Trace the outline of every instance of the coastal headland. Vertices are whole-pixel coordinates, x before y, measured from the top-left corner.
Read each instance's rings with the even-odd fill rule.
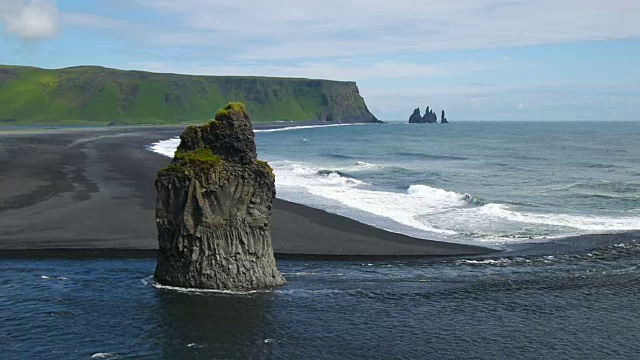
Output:
[[[155,215],[156,192],[153,183],[158,171],[170,163],[171,159],[148,150],[147,146],[154,142],[179,135],[185,126],[165,126],[161,127],[120,127],[18,131],[0,131],[0,257],[38,257],[42,256],[83,257],[155,257],[157,242]],[[485,254],[494,250],[481,247],[419,239],[387,231],[317,209],[275,198],[272,219],[272,235],[274,251],[277,258],[347,259],[381,259],[419,257],[431,257]]]
[[[245,104],[254,122],[283,121],[315,121],[335,123],[352,122],[380,122],[369,110],[355,82],[314,79],[244,76],[203,76],[119,70],[95,66],[82,66],[59,69],[44,69],[33,67],[0,65],[0,124],[11,125],[129,125],[152,124],[160,125],[200,123],[209,121],[217,109],[232,101],[239,101]]]

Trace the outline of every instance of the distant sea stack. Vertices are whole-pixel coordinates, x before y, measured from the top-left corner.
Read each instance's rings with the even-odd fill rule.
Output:
[[[285,280],[276,268],[270,232],[271,222],[272,200],[275,196],[275,177],[268,163],[257,160],[256,148],[252,126],[244,104],[231,103],[219,111],[212,122],[202,126],[189,126],[180,137],[181,141],[171,165],[159,172],[155,184],[158,193],[156,211],[159,247],[158,260],[154,278],[160,284],[180,287],[227,290],[243,290],[269,288],[283,284]]]
[[[418,108],[416,108],[409,118],[409,123],[422,123],[424,122],[422,117],[420,113],[420,109]]]
[[[421,115],[419,107],[415,109],[409,118],[409,123],[438,123],[436,113],[428,105],[423,116]],[[441,123],[445,124],[449,123],[445,116],[444,110],[442,110],[441,117]]]
[[[445,115],[445,111],[443,110],[442,109],[441,118],[441,123],[443,124],[447,124],[449,123]]]
[[[85,66],[60,69],[44,69],[32,67],[0,65],[0,119],[10,119],[13,125],[30,125],[35,124],[50,125],[87,123],[95,125],[120,124],[170,124],[208,122],[215,111],[229,102],[236,101],[244,103],[254,122],[287,121],[324,121],[334,123],[373,123],[380,122],[368,109],[355,82],[349,82],[295,78],[281,78],[250,76],[203,76],[127,71],[91,66]]]

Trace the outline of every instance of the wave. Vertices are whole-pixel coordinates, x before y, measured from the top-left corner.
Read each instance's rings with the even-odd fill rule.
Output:
[[[421,153],[411,152],[397,152],[393,154],[401,157],[412,158],[432,160],[467,160],[467,158],[463,157],[443,155],[437,155]]]
[[[323,157],[341,159],[355,159],[355,157],[338,153],[325,153],[327,154],[322,154]]]
[[[207,293],[223,294],[234,295],[246,295],[258,293],[264,293],[273,291],[271,290],[248,290],[244,291],[240,290],[222,290],[208,289],[188,288],[178,287],[163,285],[153,282],[151,285],[158,289],[169,290],[186,293],[204,294]]]
[[[276,176],[276,186],[281,197],[288,200],[308,203],[311,195],[314,206],[336,212],[336,203],[342,213],[373,225],[388,224],[398,224],[452,240],[469,239],[469,234],[483,234],[483,237],[472,236],[473,241],[492,243],[521,242],[534,238],[601,232],[635,230],[640,229],[640,218],[636,216],[618,217],[566,214],[554,213],[539,213],[522,210],[536,208],[533,204],[499,203],[475,195],[443,189],[419,183],[395,191],[375,189],[371,184],[359,179],[366,171],[377,171],[382,168],[386,171],[396,171],[393,166],[386,168],[381,165],[358,161],[345,168],[328,169],[323,167],[283,160],[270,162]],[[636,188],[636,184],[597,181],[562,185],[559,189],[566,190],[586,186],[594,186],[627,191]],[[171,157],[180,140],[175,138],[151,144],[150,150]],[[390,231],[407,232],[405,228],[385,225]],[[435,157],[451,159],[453,157]],[[379,221],[383,218],[388,221]]]
[[[91,359],[118,359],[119,357],[119,355],[114,353],[96,353],[91,356]]]
[[[501,219],[516,222],[529,224],[548,225],[587,231],[623,231],[640,229],[640,218],[636,217],[613,217],[582,215],[577,215],[550,213],[545,214],[541,213],[520,212],[509,209],[509,207],[503,204],[488,204],[480,208],[480,211],[488,217],[486,218]]]
[[[361,125],[359,124],[328,124],[326,125],[308,125],[298,126],[282,127],[267,129],[255,129],[253,133],[261,133],[280,132],[285,131],[300,130],[318,128],[334,127],[345,126],[350,126]]]
[[[624,193],[633,192],[640,192],[640,182],[634,181],[628,182],[605,180],[592,180],[594,181],[578,182],[562,185],[552,185],[546,187],[555,190],[570,190],[574,189],[579,190],[601,190]]]
[[[148,149],[154,152],[168,157],[173,158],[176,150],[180,143],[180,137],[175,137],[173,138],[159,141],[151,144]]]
[[[307,193],[336,202],[346,207],[393,220],[394,222],[417,229],[447,236],[473,233],[494,234],[496,238],[511,241],[526,241],[532,237],[551,236],[559,231],[564,234],[584,233],[603,231],[623,231],[640,229],[640,218],[634,216],[624,217],[616,217],[527,212],[513,208],[508,204],[495,203],[488,199],[461,192],[456,192],[421,184],[414,184],[402,191],[397,192],[373,190],[360,180],[350,178],[345,171],[316,169],[305,165],[287,162],[272,162],[278,186],[302,188]],[[330,176],[333,180],[327,181]]]

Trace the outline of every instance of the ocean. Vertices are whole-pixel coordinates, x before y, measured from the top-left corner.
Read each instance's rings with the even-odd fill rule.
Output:
[[[384,261],[321,261],[281,260],[277,265],[289,283],[272,291],[246,292],[188,291],[157,286],[152,280],[154,259],[0,259],[0,347],[3,359],[391,359],[636,359],[640,351],[640,301],[640,226],[640,123],[496,123],[468,123],[441,125],[382,124],[262,130],[256,132],[259,157],[270,162],[275,171],[278,196],[348,216],[379,227],[419,237],[488,246],[506,251],[478,257]],[[151,150],[171,155],[178,141],[160,138]]]
[[[344,215],[378,227],[419,237],[481,245],[502,245],[575,235],[640,229],[640,123],[601,123],[507,122],[477,123],[470,122],[445,125],[414,124],[356,125],[258,130],[256,136],[259,158],[269,161],[275,172],[278,197]],[[154,145],[156,151],[172,157],[180,139],[170,139]]]

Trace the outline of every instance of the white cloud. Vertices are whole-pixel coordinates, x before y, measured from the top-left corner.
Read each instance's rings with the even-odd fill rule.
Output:
[[[439,0],[396,0],[391,2],[378,0],[327,1],[307,0],[241,0],[231,3],[225,0],[134,0],[140,5],[165,16],[172,25],[186,31],[182,35],[200,40],[187,41],[192,45],[212,47],[233,44],[238,58],[249,60],[307,59],[457,49],[477,49],[596,40],[640,38],[640,0],[450,0],[446,2]],[[219,41],[204,42],[205,34],[220,35]]]
[[[640,1],[634,0],[439,0],[354,0],[347,2],[340,0],[239,0],[232,2],[225,0],[114,0],[108,4],[115,8],[122,8],[116,20],[89,14],[65,14],[65,24],[103,29],[113,29],[124,39],[133,41],[146,47],[191,47],[221,56],[226,60],[256,61],[301,59],[305,60],[406,53],[423,53],[442,50],[502,48],[507,47],[583,41],[640,38]],[[142,11],[148,12],[141,18],[127,18],[128,14]]]
[[[516,107],[517,110],[523,110],[525,108],[525,104],[521,103],[519,103]]]
[[[0,5],[0,21],[4,22],[7,33],[18,37],[23,40],[32,41],[51,38],[57,35],[58,31],[58,11],[55,0],[4,0]]]

